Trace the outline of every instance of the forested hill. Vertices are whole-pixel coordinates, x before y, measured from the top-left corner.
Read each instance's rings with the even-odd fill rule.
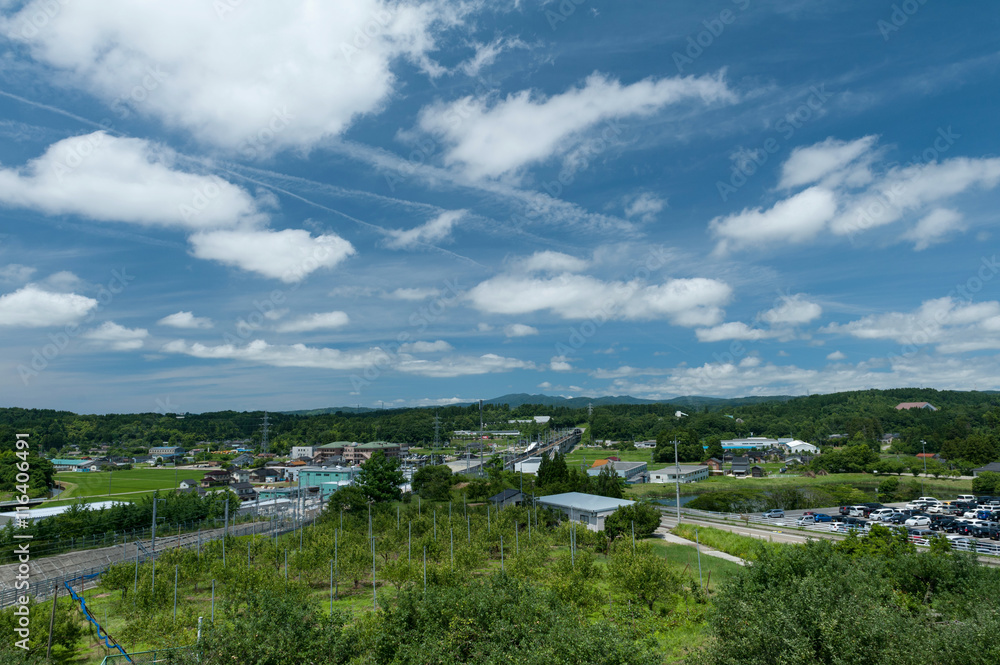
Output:
[[[889,431],[901,434],[903,450],[919,453],[923,439],[929,452],[943,451],[956,442],[988,440],[992,443],[1000,420],[1000,394],[991,392],[962,392],[915,388],[860,391],[802,397],[707,401],[699,406],[683,403],[602,404],[593,399],[593,415],[588,415],[589,399],[582,404],[485,404],[483,414],[486,429],[509,429],[509,420],[549,414],[554,428],[589,423],[593,438],[632,441],[675,435],[694,442],[743,436],[790,436],[820,444],[831,442],[830,436],[841,434],[848,440],[874,442]],[[138,414],[79,415],[64,411],[0,408],[0,451],[13,449],[15,433],[30,432],[32,444],[53,455],[73,444],[85,448],[106,442],[126,454],[164,441],[190,448],[205,440],[213,442],[247,440],[254,446],[259,442],[262,412],[221,412],[179,415],[150,413]],[[293,444],[321,444],[339,440],[431,443],[435,435],[434,417],[439,416],[442,441],[454,430],[478,429],[480,421],[479,404],[431,408],[322,413],[270,413],[272,451],[287,452]],[[940,409],[935,412],[922,410],[896,411],[897,403],[927,401]],[[679,418],[674,415],[679,409],[689,415]]]

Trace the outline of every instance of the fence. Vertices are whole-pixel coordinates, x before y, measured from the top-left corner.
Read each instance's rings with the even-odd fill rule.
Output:
[[[802,526],[796,525],[792,519],[766,518],[759,514],[745,513],[725,513],[685,508],[681,507],[682,516],[726,522],[738,522],[748,525],[752,524],[792,531],[847,534],[850,530],[862,535],[868,531],[837,521],[816,523]],[[965,551],[983,555],[1000,557],[1000,542],[994,542],[984,539],[977,540],[971,537],[963,537],[957,540],[949,537],[949,543],[954,550]],[[659,506],[665,517],[675,516],[676,507]],[[910,538],[918,546],[927,547],[931,544],[927,538]],[[893,528],[907,528],[876,522],[868,523]]]
[[[166,550],[178,547],[195,547],[204,542],[220,539],[224,536],[224,529],[219,528],[212,532],[201,532],[196,537],[189,533],[178,536],[163,537],[162,541],[166,546],[152,554],[142,541],[129,541],[136,544],[139,554],[127,557],[129,562],[134,562],[137,557],[140,563],[160,555]],[[97,575],[108,569],[112,563],[104,562],[97,566],[72,571],[65,574],[40,580],[33,576],[31,580],[31,596],[37,601],[44,600],[52,596],[57,588],[61,587],[65,582],[86,575],[92,575],[96,578],[88,585],[93,586],[98,583]],[[243,536],[255,533],[260,534],[279,535],[293,531],[303,525],[301,521],[282,520],[278,522],[257,522],[228,527],[229,536]],[[19,595],[24,595],[24,591],[19,591],[13,588],[0,590],[0,609],[15,604]]]
[[[175,647],[134,653],[127,656],[119,654],[110,655],[104,658],[101,665],[125,665],[129,663],[140,665],[177,662],[179,656],[191,650],[192,647]]]

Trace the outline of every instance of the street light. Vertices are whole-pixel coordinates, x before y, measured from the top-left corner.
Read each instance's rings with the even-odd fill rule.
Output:
[[[926,467],[926,460],[927,462],[926,453],[926,441],[921,440],[923,451],[924,475],[921,481],[921,495],[926,496],[924,489],[924,481],[927,472]]]
[[[678,447],[678,442],[675,437],[673,442],[675,450],[675,474],[676,496],[676,508],[677,524],[679,525],[681,520],[680,505],[679,480],[680,472],[679,468]]]

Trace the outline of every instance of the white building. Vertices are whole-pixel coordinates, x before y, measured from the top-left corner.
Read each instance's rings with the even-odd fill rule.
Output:
[[[762,450],[771,448],[779,444],[779,440],[765,437],[746,437],[746,438],[727,440],[721,440],[723,450],[746,449],[757,449]]]
[[[311,460],[314,457],[317,446],[292,446],[290,454],[291,459],[307,458]]]
[[[560,511],[571,521],[575,521],[585,525],[590,531],[603,531],[605,519],[621,506],[634,505],[634,501],[599,496],[576,492],[539,497],[535,502],[540,506]]]
[[[648,441],[635,442],[633,446],[637,449],[655,449],[657,444],[656,440],[646,440]]]
[[[530,457],[520,462],[514,463],[514,468],[515,472],[529,474],[537,474],[540,465],[542,461],[542,456],[537,456],[535,457]]]
[[[695,482],[705,479],[709,477],[709,467],[701,465],[679,465],[679,483],[686,483]],[[650,483],[677,483],[678,467],[674,465],[659,470],[655,470],[650,473]]]
[[[817,454],[819,451],[818,446],[798,440],[794,440],[784,445],[791,454]]]

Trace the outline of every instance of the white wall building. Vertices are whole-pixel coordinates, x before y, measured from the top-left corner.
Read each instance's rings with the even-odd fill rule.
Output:
[[[311,459],[314,457],[317,446],[293,446],[290,453],[291,459],[296,459],[304,457]]]
[[[705,479],[709,477],[709,467],[701,465],[679,465],[679,483],[686,483],[695,482]],[[678,467],[675,465],[650,472],[650,483],[677,483]]]
[[[575,521],[585,525],[590,531],[603,531],[605,519],[621,506],[634,505],[634,501],[599,496],[576,492],[539,497],[535,502],[540,506],[560,511],[571,521]]]
[[[818,447],[812,444],[798,440],[794,440],[784,445],[791,454],[817,454],[819,451]]]
[[[515,472],[529,474],[537,474],[540,465],[542,461],[542,457],[538,456],[536,457],[530,457],[520,462],[514,463],[514,468]]]

